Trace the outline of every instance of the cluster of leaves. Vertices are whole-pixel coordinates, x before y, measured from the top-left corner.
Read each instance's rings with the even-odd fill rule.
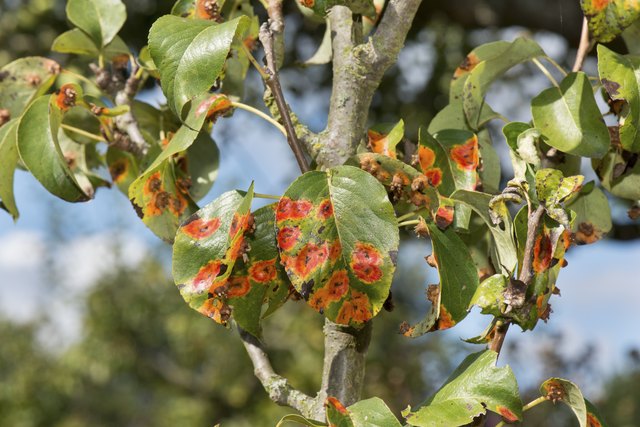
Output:
[[[66,13],[75,28],[56,38],[52,50],[97,58],[96,83],[73,74],[47,58],[23,58],[0,70],[0,197],[3,207],[15,218],[19,217],[12,190],[13,170],[24,167],[53,194],[71,202],[88,201],[98,187],[114,184],[130,198],[138,215],[155,234],[173,244],[173,276],[182,296],[192,308],[226,326],[233,320],[239,327],[260,338],[260,323],[295,294],[334,323],[360,328],[380,312],[390,295],[402,226],[414,225],[417,235],[430,238],[434,254],[427,261],[438,270],[440,282],[426,290],[432,309],[416,325],[403,324],[400,331],[409,338],[456,326],[474,305],[493,318],[484,333],[469,341],[486,344],[505,321],[527,330],[549,317],[551,296],[559,293],[555,283],[567,249],[574,243],[584,244],[598,241],[612,227],[606,195],[594,183],[582,184],[581,157],[590,158],[602,186],[616,197],[639,200],[640,100],[639,59],[598,46],[599,83],[619,123],[608,128],[596,103],[593,84],[584,72],[566,73],[558,84],[540,61],[553,63],[536,43],[528,39],[491,43],[475,48],[453,74],[448,105],[421,131],[416,151],[401,153],[412,161],[401,161],[398,143],[404,139],[404,123],[373,126],[357,154],[345,165],[303,173],[274,204],[252,211],[253,185],[246,191],[229,191],[199,210],[197,203],[208,191],[216,176],[218,149],[209,135],[213,122],[237,106],[259,26],[249,1],[178,0],[171,14],[158,19],[149,32],[149,45],[136,58],[117,34],[127,16],[120,0],[69,0]],[[523,410],[514,376],[508,368],[495,368],[496,353],[488,351],[469,356],[439,391],[418,408],[403,413],[410,425],[462,425],[490,409],[510,421],[521,420]],[[540,67],[554,84],[531,100],[532,121],[506,123],[503,129],[516,175],[500,192],[500,165],[486,125],[500,116],[483,99],[492,84],[514,66],[529,61]],[[595,39],[606,41],[637,21],[637,7],[627,11],[627,1],[582,1]],[[378,400],[362,401],[348,408],[329,398],[327,405],[328,422],[337,425],[363,425],[362,413],[379,413],[381,425],[387,425],[388,409]],[[584,426],[590,416],[570,383],[550,380],[545,397],[570,403]],[[132,99],[137,85],[148,76],[159,79],[168,107],[159,109]],[[356,14],[376,14],[372,0],[353,1],[300,1],[321,17],[335,4],[349,4]],[[135,141],[129,130],[132,116],[144,141]],[[105,166],[110,171],[111,182],[98,174]],[[514,217],[506,204],[520,208]]]

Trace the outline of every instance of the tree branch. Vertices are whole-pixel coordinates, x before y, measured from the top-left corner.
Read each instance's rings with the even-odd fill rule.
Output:
[[[593,44],[589,38],[589,32],[587,19],[588,18],[584,17],[582,27],[580,41],[572,71],[576,72],[581,70],[584,62],[589,51],[593,48]]]
[[[267,70],[269,77],[265,79],[265,83],[271,91],[273,95],[283,123],[288,135],[288,142],[293,152],[299,167],[303,173],[309,171],[310,169],[301,144],[297,137],[296,131],[290,116],[289,108],[284,98],[278,75],[274,47],[274,33],[271,28],[272,20],[262,25],[259,34],[259,38],[264,47]]]
[[[288,406],[298,411],[305,417],[311,417],[314,399],[307,395],[293,388],[289,383],[287,379],[277,374],[273,369],[264,348],[263,344],[250,334],[238,327],[239,333],[246,350],[254,366],[254,373],[264,387],[272,401],[282,406]]]
[[[332,33],[333,63],[333,85],[327,129],[320,135],[320,146],[317,161],[324,167],[330,167],[344,163],[355,151],[355,147],[365,136],[367,116],[373,96],[388,68],[394,64],[403,45],[414,17],[422,0],[390,0],[377,30],[367,43],[357,44],[357,36],[360,32],[355,29],[351,11],[346,6],[336,6],[331,9],[329,16]]]

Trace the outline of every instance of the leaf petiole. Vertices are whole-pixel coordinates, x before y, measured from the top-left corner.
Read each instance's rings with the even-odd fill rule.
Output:
[[[410,212],[406,214],[396,218],[399,223],[403,221],[407,220],[416,216],[417,214],[417,212]]]
[[[254,67],[259,73],[261,77],[264,81],[269,80],[270,76],[265,70],[258,62],[249,49],[244,43],[241,43],[242,48],[244,52],[247,56],[249,60]]]
[[[78,128],[69,125],[63,124],[61,124],[60,127],[69,131],[86,137],[96,141],[101,142],[105,141],[105,138],[101,136],[96,135]]]
[[[274,126],[287,138],[287,133],[285,128],[281,124],[271,117],[263,112],[253,107],[243,103],[239,102],[231,102],[231,105],[236,108],[242,109],[246,111],[250,112],[260,117],[270,123]]]
[[[276,200],[280,200],[281,198],[281,196],[267,194],[257,193],[254,192],[254,197],[258,198]]]
[[[399,227],[406,226],[414,225],[418,225],[421,221],[420,219],[415,219],[417,220],[410,220],[402,222],[399,222],[398,225]]]
[[[538,59],[532,57],[532,61],[540,70],[549,80],[555,87],[559,89],[560,87],[558,83],[555,79],[547,69]]]

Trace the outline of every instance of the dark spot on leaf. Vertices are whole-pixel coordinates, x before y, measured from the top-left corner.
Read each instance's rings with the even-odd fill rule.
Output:
[[[229,267],[225,264],[221,264],[220,266],[218,275],[224,275],[228,268]]]
[[[395,266],[397,265],[397,261],[398,251],[396,250],[392,250],[388,252],[388,254],[393,265]]]
[[[9,75],[10,73],[7,71],[0,71],[0,82],[4,81]]]
[[[317,233],[320,234],[324,231],[326,227],[324,225],[322,226],[318,229]]]
[[[308,300],[311,292],[315,283],[314,279],[310,279],[309,281],[303,283],[301,289],[300,294],[306,302]]]
[[[135,211],[139,218],[143,219],[144,217],[143,208],[134,202],[132,200],[131,202]]]
[[[613,96],[618,94],[618,89],[620,88],[620,84],[616,82],[608,80],[609,79],[601,79],[603,86],[609,95]]]

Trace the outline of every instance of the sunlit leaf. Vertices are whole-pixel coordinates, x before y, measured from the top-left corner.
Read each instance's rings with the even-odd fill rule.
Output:
[[[129,55],[130,52],[127,46],[121,38],[117,36],[103,48],[99,46],[84,32],[77,27],[58,36],[53,43],[51,49],[56,52],[72,54],[85,55],[97,58],[102,51],[107,60],[119,55]]]
[[[500,415],[507,421],[514,422],[522,419],[522,406],[515,377],[509,366],[500,368],[496,367],[497,353],[487,350],[469,355],[446,381],[444,385],[432,396],[415,410],[408,408],[403,412],[409,425],[422,427],[443,426],[452,427],[465,425],[471,422],[474,417],[486,413],[487,409]]]
[[[559,378],[551,378],[542,383],[540,390],[540,394],[555,403],[559,401],[565,403],[574,413],[578,420],[580,427],[591,427],[587,422],[587,410],[584,398],[579,388],[573,382]]]
[[[243,16],[221,24],[205,20],[192,20],[171,15],[166,15],[157,20],[152,27],[149,34],[149,46],[152,58],[160,73],[162,89],[169,101],[169,105],[177,115],[181,117],[183,106],[189,101],[209,91],[221,74],[235,37],[245,31],[250,22],[248,18]]]
[[[368,145],[372,152],[385,155],[396,159],[396,145],[401,142],[404,136],[404,123],[401,119],[397,124],[380,124],[374,126],[368,130]]]
[[[291,184],[279,202],[276,219],[278,232],[277,238],[283,264],[292,283],[308,304],[336,323],[355,326],[361,326],[379,312],[388,296],[395,265],[399,241],[399,232],[395,215],[384,188],[376,179],[366,172],[351,166],[340,166],[324,172],[312,171],[304,174]]]
[[[598,45],[598,67],[600,79],[611,100],[624,102],[620,113],[619,122],[619,137],[621,145],[625,150],[633,152],[640,152],[640,58],[620,55],[608,49],[602,45]]]
[[[504,292],[507,287],[508,278],[500,273],[487,278],[480,283],[470,303],[472,305],[480,307],[483,314],[490,314],[496,316],[502,316],[502,309],[504,305]]]
[[[97,46],[104,47],[112,41],[126,20],[126,10],[124,4],[119,0],[68,0],[66,8],[66,14],[68,18],[72,23],[90,36]]]
[[[58,142],[58,133],[62,117],[62,111],[56,104],[56,95],[40,97],[29,106],[25,112],[18,128],[17,141],[20,156],[24,164],[34,176],[47,190],[58,197],[71,202],[87,201],[90,197],[85,193],[76,180],[68,165],[68,161],[63,155]]]
[[[592,160],[592,165],[603,187],[612,194],[619,197],[631,200],[640,200],[640,164],[637,153],[631,153],[612,146],[609,152],[601,159],[596,159]]]
[[[0,198],[2,205],[15,221],[18,219],[19,213],[15,202],[13,185],[14,179],[14,174],[19,158],[17,144],[17,138],[18,120],[13,120],[0,127]]]
[[[603,238],[606,233],[612,229],[611,210],[606,196],[600,188],[596,187],[593,181],[583,187],[577,197],[568,203],[566,207],[576,213],[574,223],[572,227],[573,239],[576,244],[588,244],[593,243]]]
[[[329,396],[325,401],[326,417],[330,427],[355,427],[348,410],[344,406],[337,398]]]
[[[189,306],[218,323],[226,325],[232,315],[231,300],[247,295],[252,290],[248,277],[231,276],[234,266],[246,253],[248,249],[246,238],[252,233],[254,224],[250,209],[253,193],[253,184],[245,195],[235,191],[226,192],[190,217],[181,225],[176,235],[173,251],[173,278],[182,296]]]
[[[587,19],[590,32],[593,38],[600,42],[607,42],[612,40],[626,28],[640,17],[640,5],[637,1],[619,0],[581,0],[581,6],[584,14]]]
[[[350,414],[354,427],[399,427],[402,425],[387,406],[382,399],[375,397],[360,401],[352,405],[347,408]]]
[[[12,62],[0,68],[0,109],[8,110],[10,118],[18,118],[30,102],[46,92],[51,86],[60,72],[60,68],[59,64],[52,60],[41,57],[25,57]]]
[[[596,103],[591,85],[586,74],[582,72],[571,73],[564,78],[559,87],[553,87],[546,89],[531,101],[534,126],[541,131],[545,138],[545,142],[561,151],[585,157],[601,157],[606,153],[610,143],[609,133]]]

